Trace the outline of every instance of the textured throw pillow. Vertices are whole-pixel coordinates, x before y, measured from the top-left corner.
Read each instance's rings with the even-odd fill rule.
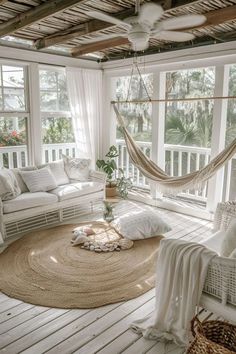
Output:
[[[20,171],[29,171],[36,170],[38,169],[34,166],[26,166],[28,167],[16,168],[15,168],[11,170],[15,176],[18,184],[20,188],[21,192],[22,193],[29,192],[29,190],[23,180],[20,174]]]
[[[50,163],[38,166],[39,169],[46,167],[49,167],[55,179],[58,186],[61,185],[67,184],[70,182],[68,177],[65,171],[64,166],[64,162],[63,160],[59,160]]]
[[[46,191],[51,190],[57,187],[57,184],[55,179],[50,169],[46,167],[33,171],[21,171],[20,173],[26,185],[30,192],[44,192]]]
[[[12,170],[5,169],[1,169],[3,170],[0,170],[0,196],[3,201],[8,200],[10,200],[15,198],[22,193],[21,192],[21,191],[16,179],[16,178]]]
[[[62,155],[66,172],[70,180],[71,179],[76,179],[74,180],[84,181],[88,180],[89,176],[90,167],[91,159],[73,158],[63,155]]]
[[[221,256],[228,257],[229,257],[236,247],[236,219],[232,219],[228,228],[225,234],[221,247]]]
[[[119,233],[124,237],[132,240],[136,240],[154,237],[155,236],[161,235],[171,230],[171,227],[165,222],[161,218],[156,212],[149,210],[140,210],[136,212],[131,212],[124,215],[114,220],[110,225]]]

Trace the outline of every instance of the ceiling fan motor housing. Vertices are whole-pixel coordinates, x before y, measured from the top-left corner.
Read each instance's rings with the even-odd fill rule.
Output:
[[[130,41],[132,45],[132,49],[136,51],[140,51],[144,50],[148,47],[148,43],[150,36],[150,28],[148,25],[142,24],[137,22],[137,18],[133,17],[129,18],[127,22],[131,24],[132,24],[132,26],[128,32],[128,40]]]

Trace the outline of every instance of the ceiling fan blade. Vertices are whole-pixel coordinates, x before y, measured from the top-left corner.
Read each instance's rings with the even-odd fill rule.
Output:
[[[138,15],[139,22],[142,22],[150,24],[151,26],[161,17],[164,12],[161,6],[152,2],[148,2],[150,3],[146,3],[141,6],[139,16]]]
[[[90,44],[103,41],[110,39],[122,37],[127,37],[126,33],[110,33],[112,34],[102,35],[98,37],[86,39],[83,40],[83,42],[81,42],[81,46],[83,44]]]
[[[126,28],[130,28],[131,26],[127,23],[112,16],[108,15],[105,13],[98,11],[90,11],[86,13],[87,15],[96,19],[97,19],[110,23],[117,25],[122,26]]]
[[[193,34],[189,33],[173,31],[159,31],[161,32],[153,33],[151,34],[151,38],[156,38],[162,40],[177,42],[182,42],[192,40],[196,37]]]
[[[164,30],[171,30],[188,28],[192,28],[199,25],[203,24],[206,20],[206,17],[203,15],[196,15],[188,14],[190,15],[186,15],[172,18],[165,20],[164,19],[161,23],[161,28]]]

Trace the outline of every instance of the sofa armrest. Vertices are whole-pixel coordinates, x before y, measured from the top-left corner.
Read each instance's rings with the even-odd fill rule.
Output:
[[[107,175],[103,172],[92,170],[90,170],[89,177],[92,181],[104,183],[105,185],[106,181]]]

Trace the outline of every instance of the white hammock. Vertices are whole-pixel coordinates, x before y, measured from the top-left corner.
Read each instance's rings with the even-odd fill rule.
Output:
[[[134,165],[139,169],[142,174],[151,180],[156,182],[160,191],[165,192],[177,193],[177,192],[188,189],[200,189],[204,187],[206,181],[214,175],[219,169],[223,167],[225,163],[231,159],[236,152],[236,139],[220,153],[207,165],[203,168],[194,172],[192,172],[183,176],[177,176],[171,177],[168,175],[150,159],[144,154],[129,133],[125,126],[124,121],[115,104],[113,104],[117,119],[123,133],[129,155]]]

